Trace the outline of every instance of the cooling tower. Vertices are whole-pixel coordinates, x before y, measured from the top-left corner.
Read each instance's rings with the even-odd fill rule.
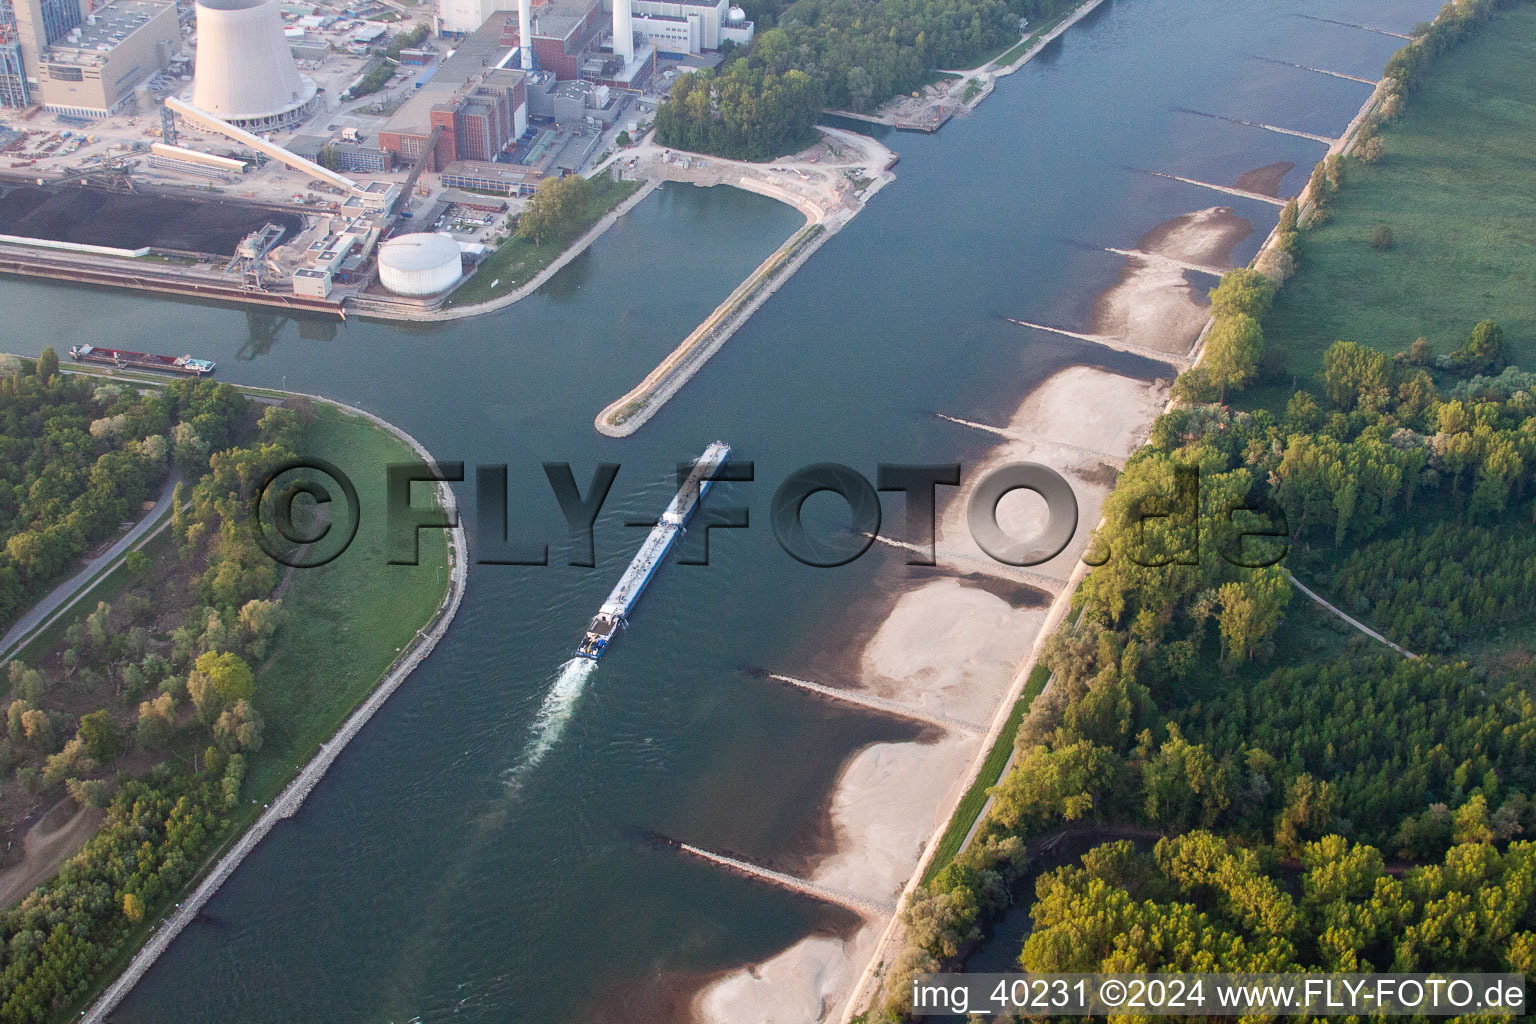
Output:
[[[615,54],[622,57],[627,65],[634,60],[634,53],[632,11],[630,0],[613,0],[613,49]]]
[[[198,41],[193,92],[193,105],[241,128],[258,132],[288,127],[301,121],[314,109],[317,93],[316,83],[300,74],[284,34],[277,0],[198,0],[196,6]]]

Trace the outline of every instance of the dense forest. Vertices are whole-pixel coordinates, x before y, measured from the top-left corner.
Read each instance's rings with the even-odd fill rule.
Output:
[[[657,110],[657,141],[682,149],[751,160],[765,160],[806,147],[815,141],[814,123],[824,104],[823,86],[816,78],[796,69],[779,74],[752,66],[748,60],[739,58],[718,75],[707,71],[685,75],[674,85],[667,101]]]
[[[100,969],[119,955],[134,930],[157,916],[226,832],[251,757],[261,749],[263,723],[252,703],[256,687],[252,666],[264,659],[281,617],[281,602],[271,598],[278,576],[244,524],[249,491],[267,467],[292,454],[303,426],[300,412],[271,406],[263,412],[232,388],[209,381],[178,381],[142,396],[132,387],[80,377],[61,382],[50,350],[34,364],[18,364],[0,384],[0,406],[11,451],[56,450],[66,438],[77,447],[74,460],[54,457],[10,467],[12,490],[34,498],[44,492],[56,462],[91,478],[89,456],[135,458],[149,463],[142,475],[129,478],[132,502],[143,496],[144,481],[163,476],[169,458],[181,475],[165,556],[130,555],[124,564],[130,585],[69,626],[58,648],[31,664],[19,659],[8,665],[7,735],[0,739],[4,800],[8,814],[67,793],[77,804],[106,810],[100,831],[51,880],[0,917],[0,1022],[43,1024],[86,994]]]
[[[1040,875],[1021,965],[1030,971],[1530,970],[1536,962],[1536,846],[1536,770],[1536,658],[1468,658],[1469,641],[1496,646],[1501,630],[1527,626],[1536,555],[1526,535],[1536,511],[1536,376],[1510,363],[1499,324],[1468,322],[1465,344],[1438,359],[1407,337],[1396,356],[1343,339],[1328,348],[1320,373],[1285,400],[1242,403],[1245,388],[1291,382],[1263,330],[1276,290],[1306,266],[1308,228],[1325,221],[1356,164],[1390,158],[1389,125],[1437,55],[1514,0],[1453,3],[1389,65],[1383,105],[1352,154],[1319,163],[1305,201],[1285,208],[1275,244],[1253,268],[1228,274],[1214,291],[1205,358],[1174,385],[1175,406],[1155,423],[1148,445],[1128,460],[1089,550],[1093,570],[1074,597],[1074,619],[1046,642],[1042,657],[1051,685],[1030,704],[1017,735],[1017,757],[968,847],[917,891],[904,913],[906,944],[888,976],[879,1020],[903,1019],[911,973],[956,967],[1009,901],[1036,839],[1113,827],[1150,838],[1099,845],[1077,863]],[[1300,601],[1292,571],[1424,657],[1405,657],[1356,632],[1318,652],[1295,636]]]
[[[1021,16],[1034,21],[1052,18],[1076,5],[1074,0],[797,0],[782,7],[756,6],[753,12],[760,22],[775,21],[776,26],[759,31],[743,57],[735,54],[718,77],[702,72],[680,77],[657,116],[657,140],[664,145],[742,159],[762,160],[788,153],[814,140],[813,123],[823,107],[868,112],[893,97],[918,90],[930,82],[936,70],[969,68],[1019,41]]]
[[[1294,878],[1277,879],[1272,857],[1204,830],[1161,840],[1149,854],[1124,841],[1101,846],[1082,858],[1082,864],[1048,873],[1037,884],[1033,929],[1019,959],[1025,970],[1044,972],[1148,971],[1351,972],[1479,971],[1495,963],[1524,974],[1536,967],[1536,934],[1529,929],[1530,890],[1536,882],[1536,843],[1516,842],[1501,853],[1488,843],[1468,843],[1397,876],[1378,849],[1333,835],[1304,845],[1297,853]]]
[[[0,625],[9,624],[63,575],[86,550],[115,532],[121,521],[138,518],[140,502],[153,498],[166,473],[175,430],[181,427],[167,401],[142,398],[126,388],[98,385],[85,378],[61,374],[56,356],[49,353],[30,374],[13,364],[0,377]]]

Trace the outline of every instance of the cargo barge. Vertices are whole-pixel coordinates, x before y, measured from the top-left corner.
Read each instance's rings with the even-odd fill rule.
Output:
[[[215,362],[186,355],[175,357],[142,353],[124,350],[101,348],[87,344],[74,346],[70,350],[70,356],[74,361],[96,363],[122,369],[138,369],[200,377],[212,374],[216,368]]]
[[[629,612],[704,498],[716,472],[727,460],[731,450],[728,444],[717,440],[706,449],[627,569],[594,618],[576,652],[577,656],[595,661],[601,657],[617,632],[626,625]]]

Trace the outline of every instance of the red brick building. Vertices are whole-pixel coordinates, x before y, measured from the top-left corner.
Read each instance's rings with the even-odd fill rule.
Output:
[[[608,20],[604,17],[601,0],[554,0],[533,9],[532,43],[539,68],[554,72],[558,80],[577,80],[584,57],[596,48]],[[502,42],[506,45],[520,45],[520,30],[514,14],[502,28]]]
[[[492,70],[477,85],[466,85],[445,98],[433,95],[419,96],[401,110],[379,134],[378,147],[396,154],[402,161],[411,162],[423,155],[436,136],[435,146],[427,164],[428,170],[439,171],[459,159],[490,161],[511,146],[527,127],[525,74],[515,70]]]

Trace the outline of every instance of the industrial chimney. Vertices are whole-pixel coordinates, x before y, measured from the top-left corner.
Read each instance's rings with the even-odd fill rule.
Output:
[[[533,67],[532,26],[531,0],[518,0],[519,38],[521,51],[520,56],[520,63],[523,70],[530,71]]]
[[[198,40],[192,102],[197,107],[243,129],[259,133],[289,127],[303,121],[315,107],[318,89],[312,80],[300,74],[284,34],[277,0],[196,0]]]
[[[613,46],[615,54],[622,57],[626,66],[634,60],[634,53],[632,11],[630,0],[613,0]]]

